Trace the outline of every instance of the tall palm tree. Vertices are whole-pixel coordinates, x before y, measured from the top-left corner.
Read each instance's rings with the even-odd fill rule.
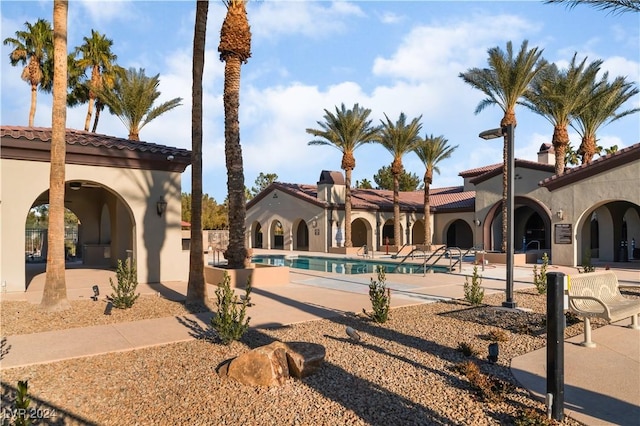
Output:
[[[419,135],[422,125],[420,122],[422,116],[413,119],[407,124],[407,116],[401,112],[399,118],[394,124],[385,113],[385,121],[381,120],[382,125],[379,133],[377,137],[377,141],[392,154],[393,158],[391,165],[391,171],[393,175],[394,232],[394,245],[401,246],[402,242],[400,227],[399,186],[400,177],[403,171],[402,157],[407,153],[414,150],[420,139]]]
[[[570,8],[572,8],[579,4],[585,4],[593,6],[601,10],[606,10],[612,13],[635,12],[640,12],[640,5],[637,0],[546,0],[545,4],[558,3],[564,3]]]
[[[16,31],[15,38],[6,38],[3,42],[4,45],[11,45],[13,49],[9,55],[11,65],[15,66],[19,64],[25,65],[21,77],[26,82],[31,86],[31,102],[29,114],[29,127],[33,127],[36,108],[37,94],[38,87],[42,85],[49,77],[45,72],[45,63],[49,60],[52,54],[53,42],[53,34],[51,25],[46,19],[38,19],[35,24],[25,22],[26,31]]]
[[[80,54],[81,58],[77,60],[77,65],[83,69],[91,69],[90,83],[88,93],[88,108],[84,128],[85,132],[89,130],[90,122],[93,115],[93,109],[96,98],[96,93],[92,88],[99,89],[103,86],[103,73],[109,76],[113,76],[113,69],[117,56],[111,52],[111,47],[114,42],[98,32],[92,29],[91,32],[91,37],[83,37],[84,43],[80,46],[76,48],[76,54]]]
[[[543,51],[536,48],[528,49],[528,41],[524,40],[516,57],[510,40],[507,44],[505,53],[500,47],[489,48],[488,53],[488,62],[489,68],[473,68],[459,74],[463,81],[484,93],[487,97],[476,106],[475,115],[491,105],[496,105],[500,107],[504,114],[499,126],[504,127],[511,124],[515,127],[517,123],[515,111],[515,106],[526,91],[530,83],[539,72],[546,67],[547,63],[541,56]],[[502,235],[501,251],[506,252],[507,220],[507,151],[509,143],[506,133],[504,136],[503,155]]]
[[[202,140],[203,136],[202,127],[202,102],[203,96],[202,89],[203,73],[205,58],[206,30],[209,1],[197,0],[194,31],[192,77],[192,163],[191,184],[192,188],[191,227],[190,264],[186,299],[186,305],[198,304],[203,305],[207,303],[207,294],[204,273],[202,218],[202,185]]]
[[[356,165],[354,151],[361,145],[375,141],[379,130],[377,126],[373,126],[368,118],[372,110],[361,107],[356,103],[351,110],[347,110],[343,102],[340,109],[336,106],[335,114],[325,109],[324,122],[317,121],[320,129],[307,128],[306,132],[318,138],[308,142],[308,145],[325,145],[332,146],[342,152],[341,168],[345,171],[345,247],[352,247],[351,232],[351,182],[352,172]]]
[[[619,76],[612,82],[608,82],[608,73],[605,73],[599,83],[594,82],[595,86],[593,96],[597,98],[574,116],[575,120],[571,122],[571,126],[579,133],[582,139],[581,144],[577,152],[581,157],[583,164],[590,162],[598,151],[596,133],[600,126],[604,125],[636,112],[640,111],[640,108],[631,108],[621,112],[617,112],[624,103],[639,92],[638,88],[631,82],[627,82],[625,77]]]
[[[225,151],[227,174],[227,182],[229,205],[229,242],[227,252],[228,266],[236,269],[244,267],[247,254],[245,243],[245,230],[246,204],[242,152],[240,141],[239,108],[241,65],[246,62],[251,55],[251,33],[246,11],[246,0],[222,0],[228,10],[222,25],[218,50],[220,54],[220,59],[225,62],[223,99],[225,116]]]
[[[65,309],[69,307],[66,290],[65,271],[64,226],[65,165],[66,149],[65,135],[66,131],[67,60],[67,24],[68,0],[55,0],[53,8],[53,61],[54,65],[53,86],[51,154],[50,165],[48,255],[47,259],[45,283],[41,305],[44,309],[52,311]]]
[[[459,145],[452,147],[448,145],[448,141],[443,135],[435,137],[431,135],[419,140],[413,151],[425,165],[424,184],[424,214],[425,222],[424,233],[425,231],[424,239],[425,249],[430,252],[432,241],[430,218],[430,196],[429,192],[433,179],[433,172],[439,173],[438,163],[445,159],[449,158]]]
[[[570,142],[568,131],[568,126],[573,115],[578,115],[595,99],[594,95],[599,89],[601,83],[595,83],[596,76],[603,61],[598,60],[586,65],[587,58],[576,64],[576,54],[574,54],[568,69],[560,71],[554,63],[548,67],[533,80],[531,88],[525,95],[525,99],[522,103],[533,111],[548,120],[554,127],[552,142],[555,152],[555,175],[561,175],[564,171],[566,149]]]
[[[145,75],[144,69],[130,68],[121,75],[117,75],[113,88],[105,87],[92,87],[97,97],[109,107],[110,112],[118,117],[129,131],[129,140],[139,141],[139,132],[147,124],[161,115],[180,105],[182,98],[175,98],[156,106],[153,104],[162,93],[158,91],[159,81],[159,74],[149,77]]]

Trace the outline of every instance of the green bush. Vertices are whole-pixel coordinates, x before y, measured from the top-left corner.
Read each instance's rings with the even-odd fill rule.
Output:
[[[547,253],[544,253],[542,259],[542,264],[538,272],[537,265],[534,265],[533,270],[534,280],[534,284],[539,294],[545,294],[547,291],[547,281],[546,276],[549,259]]]
[[[217,311],[211,319],[211,326],[217,333],[223,344],[227,345],[235,340],[239,340],[249,328],[250,316],[245,319],[246,313],[246,309],[250,304],[251,283],[248,279],[245,289],[245,296],[241,303],[238,300],[238,296],[236,296],[230,286],[230,277],[225,270],[223,281],[215,292],[217,299]]]
[[[478,273],[478,266],[474,265],[472,278],[470,284],[468,278],[469,277],[465,277],[464,290],[464,294],[465,300],[473,305],[477,305],[481,304],[484,297],[484,289],[481,288],[482,281],[482,277]]]
[[[369,287],[369,294],[372,305],[373,313],[367,313],[365,309],[362,310],[369,318],[378,323],[383,323],[387,321],[390,309],[390,289],[386,288],[385,279],[386,281],[385,267],[378,265],[376,268],[377,276],[378,280],[377,281],[372,278]]]
[[[141,294],[134,294],[138,284],[135,263],[131,264],[129,260],[122,262],[122,260],[118,260],[117,271],[116,269],[117,285],[113,284],[113,279],[109,278],[111,287],[114,292],[108,297],[114,307],[121,309],[130,308]]]
[[[532,408],[528,408],[520,412],[514,423],[517,426],[552,426],[556,423],[552,420],[547,418],[543,413]]]

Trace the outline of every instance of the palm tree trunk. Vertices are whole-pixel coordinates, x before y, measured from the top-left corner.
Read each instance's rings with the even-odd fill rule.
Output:
[[[31,83],[31,102],[29,114],[29,127],[33,127],[34,119],[36,110],[37,94],[37,84],[36,84]]]
[[[569,144],[570,140],[568,135],[567,128],[563,126],[556,125],[554,128],[554,132],[552,138],[552,144],[554,148],[555,152],[555,174],[559,175],[563,174],[564,170],[565,162],[564,164],[566,148]]]
[[[344,247],[352,247],[352,243],[351,214],[351,182],[352,170],[348,168],[345,171],[345,182],[346,186],[345,191],[345,236]]]
[[[400,227],[400,217],[399,194],[399,175],[394,173],[393,178],[393,183],[394,187],[393,194],[394,223],[394,245],[399,248],[402,244],[401,232]]]
[[[97,127],[99,120],[101,111],[103,110],[104,106],[98,99],[96,99],[95,110],[96,108],[95,115],[92,130],[91,129],[92,133],[96,133]]]
[[[190,252],[190,265],[186,301],[187,305],[199,304],[204,305],[207,301],[206,283],[204,277],[204,269],[202,219],[202,106],[202,86],[208,6],[208,1],[197,1],[194,34],[193,61],[192,116],[192,179],[191,243]]]
[[[88,109],[87,114],[85,120],[84,131],[89,131],[90,124],[93,113],[93,107],[95,99],[95,97],[90,95],[88,102]]]
[[[582,138],[582,144],[578,151],[581,155],[581,160],[582,164],[586,164],[592,161],[597,149],[596,140],[594,136],[586,136]]]
[[[431,179],[430,175],[433,172],[427,169],[424,180],[425,184],[424,193],[424,216],[425,220],[424,229],[425,234],[424,239],[425,250],[430,252],[432,241],[431,233],[430,214],[430,187]]]
[[[225,61],[225,78],[223,99],[225,114],[225,151],[227,174],[227,181],[229,204],[229,243],[227,251],[227,258],[229,267],[234,269],[243,268],[245,264],[246,252],[244,237],[246,210],[242,150],[240,144],[239,103],[241,60],[237,55],[229,55]]]
[[[64,223],[65,167],[66,145],[65,137],[66,129],[67,48],[67,24],[68,4],[67,0],[55,0],[53,13],[54,25],[54,73],[52,115],[52,132],[50,170],[48,252],[45,283],[41,305],[45,310],[61,310],[69,307],[66,291],[65,272]]]

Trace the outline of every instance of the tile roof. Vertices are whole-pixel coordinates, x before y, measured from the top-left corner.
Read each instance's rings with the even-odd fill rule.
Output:
[[[472,178],[469,183],[477,184],[498,175],[502,173],[502,169],[503,163],[499,163],[471,169],[459,173],[459,176],[466,178]],[[516,168],[523,168],[543,171],[554,172],[555,166],[552,164],[539,163],[539,162],[521,159],[516,159],[514,160]]]
[[[628,163],[640,160],[640,142],[619,150],[614,153],[600,157],[593,161],[579,166],[568,169],[561,175],[554,175],[540,182],[539,185],[547,188],[551,191],[569,184],[571,184]],[[640,172],[640,162],[639,165],[639,174]]]
[[[105,148],[117,150],[125,150],[143,152],[158,153],[164,155],[172,155],[177,158],[179,157],[191,159],[191,151],[185,149],[177,148],[140,141],[133,141],[126,139],[100,134],[72,129],[66,129],[66,141],[67,145],[74,145],[91,146],[99,148]],[[8,126],[2,125],[0,128],[0,137],[10,137],[14,139],[25,139],[31,141],[51,142],[52,128],[12,126]]]
[[[449,211],[473,211],[475,204],[475,191],[464,191],[462,186],[456,187],[432,188],[430,202],[432,211],[444,212]],[[356,209],[379,210],[393,210],[393,192],[388,190],[364,189],[355,188],[351,190],[352,201],[352,207]],[[330,204],[317,199],[317,185],[311,185],[274,182],[257,196],[248,202],[247,207],[249,208],[275,190],[279,190],[305,201],[327,208]],[[424,192],[421,190],[409,192],[400,192],[399,202],[401,211],[422,211]]]

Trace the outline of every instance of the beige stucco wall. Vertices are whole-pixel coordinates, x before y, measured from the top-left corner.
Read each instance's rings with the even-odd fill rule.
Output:
[[[599,174],[581,181],[579,185],[568,185],[549,192],[550,204],[553,214],[553,223],[570,223],[573,227],[573,244],[556,244],[552,237],[552,244],[553,260],[555,264],[574,265],[581,263],[580,256],[583,236],[579,229],[590,219],[587,213],[592,213],[595,208],[613,201],[627,201],[636,205],[640,205],[640,162],[636,161]],[[601,256],[601,260],[613,260],[613,251],[619,248],[610,246],[604,247]],[[628,240],[635,238],[638,242],[639,232],[638,223],[630,223]],[[606,225],[608,213],[600,209],[599,219]],[[556,215],[559,210],[563,211],[564,220],[560,221]]]
[[[78,191],[69,190],[65,196],[66,206],[77,214],[82,223],[81,230],[84,242],[108,245],[112,267],[118,258],[125,259],[128,248],[132,250],[137,262],[139,282],[154,282],[186,279],[188,267],[188,251],[186,257],[181,249],[180,221],[181,217],[181,174],[174,172],[122,169],[106,167],[66,165],[66,181],[79,180],[99,183],[104,186],[105,191],[89,191],[83,188]],[[25,287],[24,231],[27,213],[38,197],[48,190],[49,176],[49,163],[1,159],[0,164],[0,176],[1,180],[0,227],[1,237],[0,280],[6,283],[6,291],[23,291]],[[103,206],[109,211],[111,233],[101,236],[99,223]],[[159,217],[156,210],[156,203],[162,195],[168,204],[165,215]]]

